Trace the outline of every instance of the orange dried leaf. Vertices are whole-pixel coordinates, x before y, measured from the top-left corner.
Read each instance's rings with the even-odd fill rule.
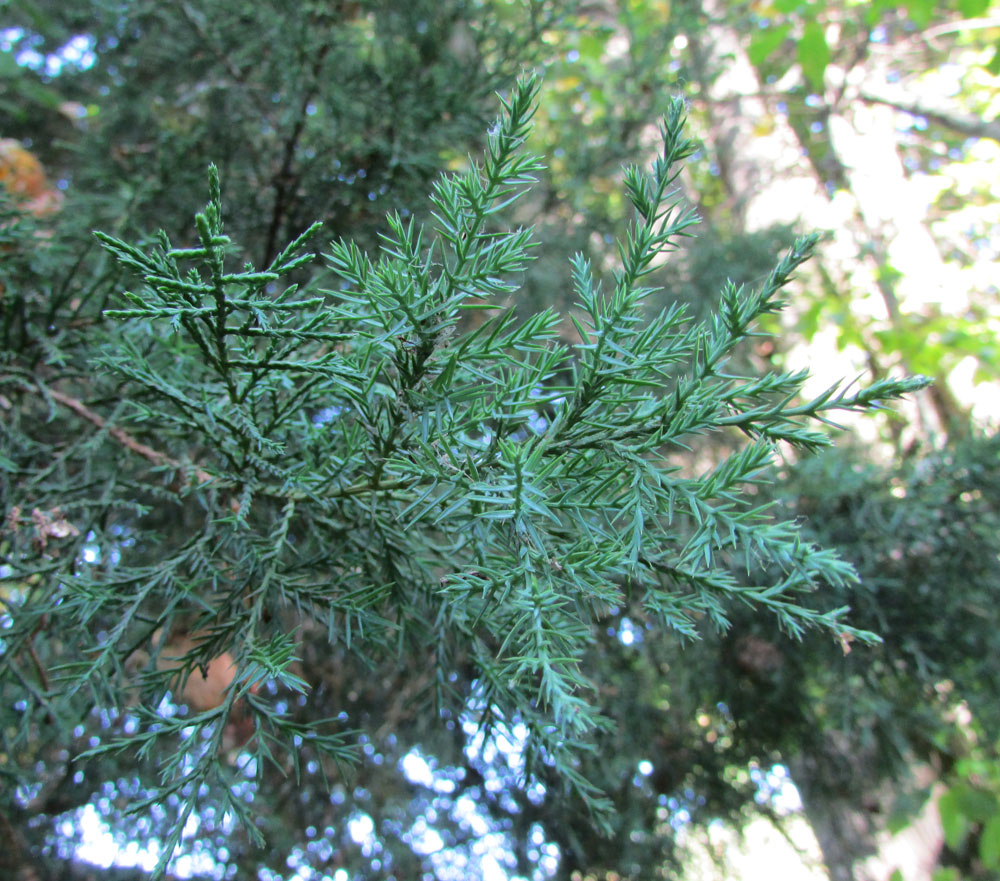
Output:
[[[21,203],[24,211],[38,217],[48,216],[58,211],[61,207],[64,194],[50,185],[41,162],[15,139],[0,139],[0,182],[11,195]]]

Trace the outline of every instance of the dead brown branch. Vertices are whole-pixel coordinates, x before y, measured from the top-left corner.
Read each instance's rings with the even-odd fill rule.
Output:
[[[46,392],[48,396],[107,433],[122,445],[156,465],[173,467],[180,470],[186,467],[179,461],[137,440],[122,428],[109,425],[105,419],[76,398],[52,388],[47,388]],[[194,474],[199,484],[212,480],[212,475],[199,468],[195,468]]]

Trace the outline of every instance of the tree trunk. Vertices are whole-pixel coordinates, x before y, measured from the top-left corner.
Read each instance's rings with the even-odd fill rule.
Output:
[[[785,222],[811,229],[839,230],[824,247],[821,270],[827,284],[851,298],[850,308],[866,315],[858,322],[862,327],[875,319],[899,327],[901,305],[895,290],[879,284],[885,259],[891,259],[916,279],[929,280],[919,267],[897,262],[905,259],[893,248],[891,255],[874,253],[870,245],[879,243],[881,212],[891,211],[907,246],[916,248],[933,271],[931,283],[940,278],[941,259],[934,240],[905,204],[885,205],[869,182],[882,176],[892,185],[906,184],[893,141],[881,141],[874,154],[870,142],[851,128],[855,121],[843,115],[830,123],[836,134],[833,145],[846,168],[854,199],[831,199],[787,118],[769,107],[763,86],[743,48],[743,37],[727,21],[728,11],[719,0],[706,0],[702,7],[711,19],[704,31],[691,35],[692,54],[710,131],[709,139],[729,200],[727,210],[736,227],[751,232]],[[933,797],[918,818],[895,837],[885,830],[898,785],[879,782],[874,760],[858,752],[857,742],[834,731],[825,733],[818,749],[789,758],[790,771],[802,797],[805,812],[820,845],[832,881],[887,881],[898,868],[904,881],[930,881],[943,838]],[[827,362],[842,376],[846,360],[831,337],[818,357],[815,340],[810,341],[810,358]],[[937,404],[926,403],[918,418],[923,428],[938,427],[949,417]],[[872,344],[863,355],[876,379],[885,373],[876,344]],[[936,410],[941,421],[928,420],[927,407]],[[926,777],[929,769],[916,769],[913,775]],[[823,374],[820,385],[829,385],[829,375]],[[929,785],[933,781],[917,779],[917,785]],[[864,164],[870,154],[874,166]]]
[[[865,348],[854,352],[838,350],[835,327],[817,333],[807,347],[789,351],[789,360],[828,365],[825,373],[816,372],[806,393],[825,388],[835,379],[867,368],[875,379],[885,378],[891,365],[872,333],[879,323],[904,333],[906,312],[921,313],[929,303],[948,303],[948,310],[962,311],[963,304],[940,295],[948,286],[947,272],[939,248],[924,223],[924,213],[903,168],[896,146],[896,110],[889,106],[864,103],[856,75],[828,66],[831,96],[827,124],[831,154],[849,184],[849,192],[840,191],[832,199],[786,115],[777,111],[777,96],[769,96],[743,47],[743,37],[726,20],[731,14],[719,0],[706,0],[702,7],[711,18],[707,27],[691,39],[693,67],[699,78],[710,131],[709,141],[727,194],[729,215],[736,226],[750,233],[777,224],[794,224],[804,231],[825,230],[832,232],[816,261],[828,292],[845,298],[845,307],[857,317],[856,326]],[[964,431],[969,416],[955,398],[942,375],[932,389],[917,394],[909,414],[922,435]],[[904,356],[895,358],[904,371],[914,372]]]
[[[944,789],[931,768],[925,765],[912,769],[908,786],[929,791],[930,796],[915,817],[899,832],[892,834],[886,829],[886,819],[891,813],[897,792],[895,787],[887,785],[872,789],[860,798],[838,795],[836,777],[857,760],[857,756],[845,756],[834,738],[828,738],[823,756],[801,755],[789,762],[789,767],[802,799],[804,812],[820,846],[831,881],[890,881],[897,871],[902,881],[932,881],[944,840],[937,802]],[[868,775],[870,769],[855,767],[851,774]],[[856,787],[863,776],[856,776],[852,785]]]

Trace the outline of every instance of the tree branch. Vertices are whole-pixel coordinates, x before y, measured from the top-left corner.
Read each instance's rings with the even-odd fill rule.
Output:
[[[108,434],[124,446],[156,465],[167,466],[182,470],[188,466],[178,460],[137,440],[123,429],[108,424],[107,420],[89,408],[81,401],[55,389],[46,388],[44,394],[66,407]],[[334,489],[322,494],[323,498],[330,499],[412,487],[416,482],[411,479],[400,479],[381,483],[368,480]],[[255,489],[258,494],[296,501],[314,498],[309,493],[284,490],[278,487],[261,486]],[[228,489],[235,488],[237,484],[231,480],[221,479],[199,467],[195,466],[193,471],[199,485],[212,481],[215,488]],[[23,386],[35,391],[34,387]]]
[[[66,407],[108,434],[127,448],[157,465],[184,469],[184,464],[164,453],[144,444],[119,427],[109,425],[104,418],[89,408],[81,401],[55,389],[46,388],[45,393],[52,399]],[[195,468],[194,473],[199,483],[211,481],[214,476],[199,468]]]
[[[285,142],[281,166],[272,179],[275,192],[275,199],[267,235],[262,266],[268,267],[277,253],[277,237],[288,212],[288,204],[293,195],[300,176],[293,171],[296,149],[305,127],[309,105],[318,90],[319,78],[325,59],[331,48],[329,41],[322,45],[315,55],[311,69],[311,83],[306,90],[300,103],[299,113],[292,130]]]
[[[1000,142],[1000,121],[988,121],[976,116],[958,113],[949,108],[930,106],[902,94],[896,95],[880,94],[864,90],[860,94],[860,98],[867,103],[884,105],[916,116],[920,116],[970,137],[981,138],[989,138]]]

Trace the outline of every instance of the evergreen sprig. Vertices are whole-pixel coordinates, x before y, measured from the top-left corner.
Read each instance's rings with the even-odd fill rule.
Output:
[[[127,345],[99,359],[125,383],[131,426],[160,451],[152,473],[135,475],[147,495],[167,487],[194,523],[190,538],[106,568],[52,576],[18,633],[45,614],[69,620],[96,637],[79,639],[53,693],[91,688],[106,697],[110,677],[133,688],[135,725],[95,751],[184,743],[160,769],[161,789],[185,799],[173,843],[205,784],[230,791],[220,756],[227,721],[238,711],[253,721],[248,746],[260,764],[309,747],[342,763],[352,759],[351,742],[339,725],[290,719],[274,695],[309,691],[310,677],[297,663],[296,632],[321,633],[333,656],[352,654],[368,663],[422,656],[438,670],[438,701],[480,708],[482,724],[521,722],[527,731],[526,771],[563,781],[600,817],[609,805],[578,770],[578,755],[606,725],[579,665],[595,627],[608,610],[632,601],[667,628],[695,638],[701,619],[726,628],[728,606],[742,602],[768,610],[794,635],[814,626],[873,640],[844,622],[844,609],[819,613],[801,600],[822,582],[843,586],[856,579],[850,565],[802,540],[795,524],[776,520],[745,491],[764,479],[778,441],[809,451],[831,441],[811,423],[828,422],[835,411],[869,409],[926,385],[922,378],[884,381],[852,394],[835,388],[800,404],[805,373],[729,374],[727,359],[761,316],[781,308],[777,295],[815,247],[816,237],[800,239],[758,290],[729,287],[714,318],[697,325],[678,306],[646,318],[649,273],[696,221],[672,186],[694,144],[684,136],[684,102],[675,99],[662,127],[663,150],[648,170],[628,168],[624,186],[637,215],[619,249],[621,263],[606,294],[582,254],[573,260],[576,344],[560,342],[560,316],[548,311],[522,319],[499,304],[530,259],[531,230],[502,228],[500,214],[526,191],[541,165],[522,152],[539,85],[527,76],[506,100],[480,161],[435,183],[431,223],[390,215],[377,256],[348,241],[332,242],[325,260],[336,283],[324,292],[307,275],[316,257],[305,249],[319,224],[305,230],[265,268],[229,269],[219,173],[209,170],[210,204],[196,218],[196,242],[145,249],[101,233],[98,240],[142,285],[106,316],[128,322]],[[190,717],[164,714],[162,699],[225,653],[235,672],[217,707]],[[740,429],[746,445],[701,476],[681,475],[671,455],[725,429]],[[174,632],[198,635],[169,666],[158,658]],[[464,669],[473,692],[453,689],[448,673]],[[769,577],[749,587],[737,568]],[[139,656],[142,675],[127,678]]]

